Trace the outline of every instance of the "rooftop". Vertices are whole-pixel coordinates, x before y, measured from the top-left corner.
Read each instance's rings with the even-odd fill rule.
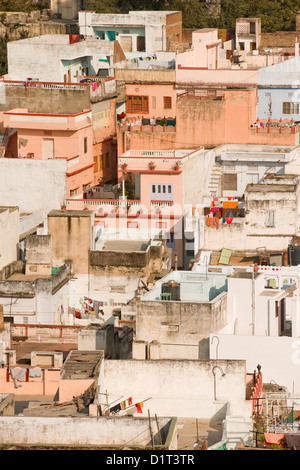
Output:
[[[221,294],[227,291],[227,275],[222,273],[213,273],[209,272],[205,273],[192,272],[188,271],[173,271],[155,283],[155,287],[149,292],[143,295],[141,299],[143,301],[161,301],[161,293],[171,293],[172,296],[170,300],[174,301],[189,302],[209,302],[214,301]]]
[[[72,379],[84,379],[96,377],[98,375],[99,371],[100,364],[104,358],[104,351],[96,350],[98,351],[85,351],[71,350],[69,354],[64,363],[61,374],[61,379],[69,380]]]

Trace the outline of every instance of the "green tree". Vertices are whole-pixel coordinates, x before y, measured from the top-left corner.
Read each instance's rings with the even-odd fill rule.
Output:
[[[30,11],[46,9],[50,8],[50,0],[0,0],[0,11],[12,12],[16,11],[21,12],[28,12]]]

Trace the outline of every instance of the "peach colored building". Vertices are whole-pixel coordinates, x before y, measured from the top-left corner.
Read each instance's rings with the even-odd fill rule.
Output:
[[[85,208],[95,211],[95,226],[119,231],[126,231],[134,240],[137,233],[147,231],[153,235],[160,231],[167,242],[167,246],[173,249],[173,266],[175,262],[175,252],[178,257],[178,267],[184,267],[184,251],[191,251],[197,248],[197,242],[193,242],[194,235],[190,236],[190,232],[195,232],[186,228],[184,218],[187,210],[201,201],[205,177],[210,161],[210,152],[204,152],[203,147],[194,150],[130,150],[119,156],[119,177],[123,190],[120,199],[111,200],[83,199],[67,199],[67,207],[72,210]],[[129,181],[134,191],[134,198],[127,199],[125,189],[125,180]],[[190,242],[193,246],[192,250],[187,246]]]
[[[28,109],[18,108],[3,113],[3,123],[5,128],[12,128],[17,129],[18,135],[18,158],[49,159],[63,159],[67,160],[67,195],[73,195],[77,191],[81,192],[84,188],[94,182],[94,165],[92,149],[93,139],[92,118],[92,114],[90,110],[85,111],[74,115],[66,114],[48,114],[28,113]]]
[[[126,122],[119,124],[118,133],[118,149],[119,155],[128,150],[157,149],[166,149],[193,148],[203,146],[209,148],[224,144],[255,144],[278,145],[298,145],[299,139],[299,127],[294,125],[287,126],[279,121],[273,121],[269,127],[266,122],[260,126],[255,126],[257,119],[257,91],[255,87],[231,89],[222,89],[218,87],[195,87],[191,89],[177,85],[177,91],[174,113],[175,125],[169,125],[172,121],[161,124],[157,119],[155,125],[145,124],[132,114],[130,119],[126,115]],[[171,85],[167,84],[165,93],[171,90]],[[147,89],[142,86],[138,88],[142,92]],[[154,85],[152,90],[153,96],[156,90]]]

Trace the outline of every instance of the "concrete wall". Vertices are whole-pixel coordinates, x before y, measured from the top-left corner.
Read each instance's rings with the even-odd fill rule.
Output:
[[[87,417],[81,417],[77,418],[71,417],[22,417],[18,416],[14,417],[5,416],[0,418],[0,444],[23,445],[30,444],[40,446],[76,446],[80,447],[89,446],[93,447],[102,446],[123,446],[130,442],[130,445],[135,446],[142,447],[146,445],[150,445],[151,441],[148,418],[143,418],[135,419],[129,418],[99,417],[95,418]],[[165,443],[168,444],[170,450],[177,450],[177,439],[173,437],[177,430],[177,424],[170,426],[170,418],[159,417],[159,424],[162,428],[165,426],[169,428],[171,435],[167,434]],[[157,427],[153,419],[152,428]]]
[[[66,195],[66,161],[49,160],[45,161],[40,160],[36,161],[27,159],[25,160],[5,158],[0,160],[0,204],[14,206],[18,206],[20,212],[31,212],[40,210],[44,210],[48,212],[53,209],[60,209],[61,205],[64,204]]]
[[[250,416],[251,412],[251,403],[245,403],[245,382],[246,374],[244,361],[218,361],[218,364],[226,375],[222,377],[219,370],[212,371],[216,361],[193,361],[181,360],[145,361],[139,360],[115,361],[105,361],[104,372],[104,381],[99,383],[101,391],[107,390],[110,404],[121,396],[125,398],[132,396],[133,403],[144,402],[143,415],[147,415],[148,410],[160,416],[171,416],[197,418],[210,418],[218,416],[220,420],[224,417],[224,407],[226,403],[230,402],[231,413]],[[135,406],[131,413],[136,413]],[[216,391],[216,401],[213,399]],[[101,394],[98,401],[101,402]],[[216,383],[214,380],[215,372]]]
[[[64,260],[72,260],[73,264],[73,270],[75,274],[87,274],[89,262],[89,251],[92,247],[92,237],[93,215],[92,211],[85,211],[81,212],[73,211],[52,211],[48,217],[48,227],[52,242],[52,255],[53,265],[60,265],[64,263]]]
[[[1,85],[2,93],[1,95],[0,110],[5,111],[18,108],[22,102],[22,108],[27,108],[29,113],[64,114],[74,114],[79,113],[86,109],[90,108],[90,86],[79,86],[71,89],[60,87],[55,87],[50,85],[46,86],[38,83],[31,87],[19,86],[14,86],[11,84]]]
[[[0,269],[12,262],[17,260],[17,245],[19,241],[19,212],[17,207],[0,207]],[[3,197],[3,202],[7,203],[7,198]],[[6,176],[7,179],[7,175],[2,175],[2,179]],[[4,210],[2,213],[2,208]]]
[[[39,79],[40,81],[65,82],[78,82],[78,76],[83,74],[83,68],[85,71],[84,75],[88,75],[93,76],[97,75],[99,67],[99,53],[109,57],[113,66],[114,48],[113,42],[107,41],[98,41],[92,38],[72,44],[69,43],[69,35],[59,34],[52,35],[44,35],[38,38],[31,38],[23,40],[9,42],[7,46],[8,62],[8,73],[7,77],[11,80],[25,80],[30,77]]]
[[[51,239],[50,235],[29,235],[26,239],[26,262],[30,264],[51,264],[52,259],[51,258]]]
[[[300,360],[300,344],[299,339],[287,337],[277,337],[234,335],[217,335],[219,339],[218,352],[218,358],[222,361],[226,359],[232,360],[238,358],[242,360],[246,360],[246,365],[247,371],[253,371],[257,368],[257,364],[263,366],[261,370],[264,383],[268,383],[274,380],[277,384],[287,387],[290,393],[297,395],[300,393],[300,382],[298,373]],[[216,358],[216,342],[211,346],[210,359]]]
[[[142,301],[137,303],[136,308],[136,340],[143,340],[149,342],[156,340],[163,343],[188,344],[194,344],[205,336],[209,335],[210,332],[215,331],[225,326],[226,322],[226,307],[227,303],[226,294],[222,294],[211,302],[195,302],[151,301]]]

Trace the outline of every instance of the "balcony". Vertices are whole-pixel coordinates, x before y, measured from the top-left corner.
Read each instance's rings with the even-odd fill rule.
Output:
[[[81,210],[83,209],[92,210],[100,217],[104,217],[109,215],[128,216],[136,216],[148,211],[140,200],[106,199],[108,200],[100,199],[88,199],[70,198],[66,200],[67,210]],[[174,207],[174,203],[167,201],[156,201],[150,203],[150,210],[154,212],[165,207]]]
[[[41,129],[62,130],[75,131],[87,126],[90,126],[92,121],[92,111],[86,111],[76,114],[57,114],[29,113],[27,108],[17,108],[3,113],[4,119],[4,127],[28,129]]]
[[[176,173],[180,174],[181,172],[182,159],[183,155],[179,156],[177,151],[165,151],[131,150],[126,152],[119,157],[119,171],[126,172],[134,172],[145,173],[149,172],[160,173]]]

